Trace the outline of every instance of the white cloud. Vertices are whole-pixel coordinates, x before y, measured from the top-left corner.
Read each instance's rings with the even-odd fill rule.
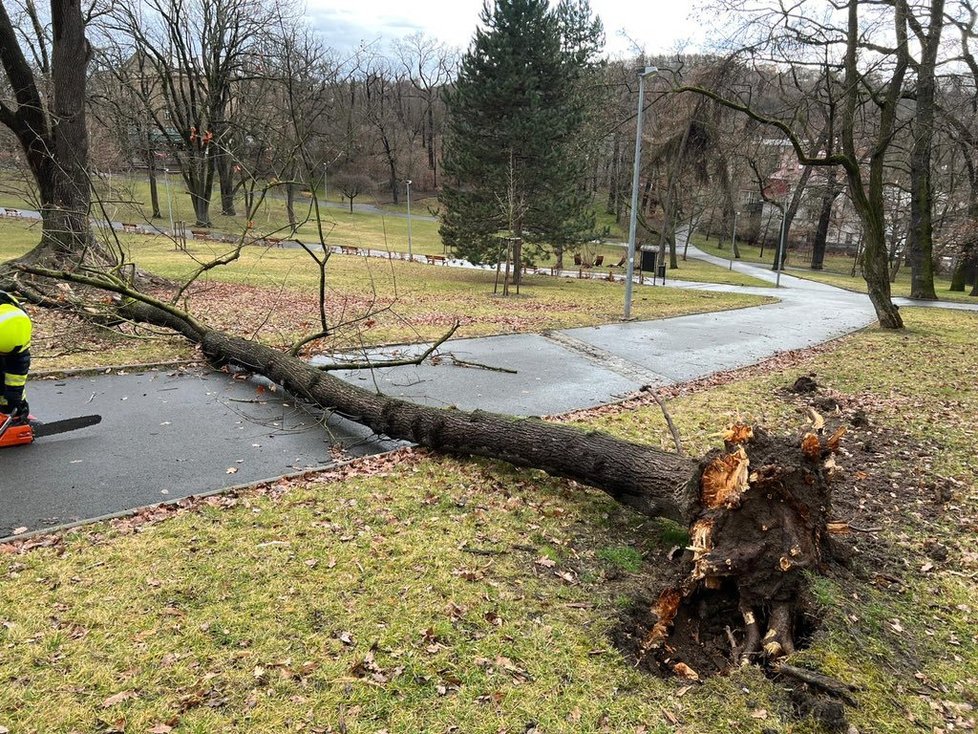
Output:
[[[482,0],[414,0],[409,3],[404,0],[368,0],[358,3],[347,0],[308,0],[308,15],[316,28],[323,33],[330,45],[339,51],[350,50],[363,42],[388,41],[418,32],[463,49],[467,47],[479,22]],[[632,55],[633,42],[650,53],[667,53],[681,47],[691,49],[702,45],[704,34],[703,26],[690,18],[691,5],[683,0],[639,2],[620,0],[591,0],[592,9],[604,22],[607,39],[607,53],[612,56]]]

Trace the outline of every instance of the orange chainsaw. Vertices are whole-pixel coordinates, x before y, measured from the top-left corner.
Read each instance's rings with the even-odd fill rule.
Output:
[[[0,413],[0,448],[29,444],[37,438],[75,430],[98,424],[102,419],[100,415],[91,415],[50,422],[40,422],[30,415],[26,421],[18,420],[11,416]]]

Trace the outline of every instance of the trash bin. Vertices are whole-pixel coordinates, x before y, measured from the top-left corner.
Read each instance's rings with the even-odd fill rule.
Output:
[[[658,277],[662,279],[663,283],[664,283],[666,276],[666,269],[667,269],[665,264],[660,264],[657,269],[657,273]]]
[[[641,260],[640,269],[645,272],[655,274],[659,251],[659,247],[647,246],[641,246]]]

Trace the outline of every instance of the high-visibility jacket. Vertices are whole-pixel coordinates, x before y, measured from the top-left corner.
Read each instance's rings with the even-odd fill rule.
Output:
[[[29,316],[21,309],[18,301],[4,291],[0,291],[0,376],[3,380],[2,391],[2,403],[12,405],[20,402],[23,398],[24,390],[30,365],[30,349],[32,326]]]

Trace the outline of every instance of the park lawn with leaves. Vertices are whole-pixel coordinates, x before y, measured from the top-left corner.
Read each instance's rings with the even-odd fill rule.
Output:
[[[156,364],[190,359],[195,351],[181,338],[149,329],[125,326],[113,329],[103,328],[75,317],[48,309],[30,309],[33,324],[32,345],[32,373],[35,377],[49,372],[58,374],[65,370],[100,368],[119,365]],[[37,243],[40,235],[40,224],[0,218],[0,263],[27,251]]]
[[[0,554],[0,681],[0,725],[12,731],[145,731],[474,732],[738,732],[821,733],[813,718],[798,718],[781,684],[752,666],[699,684],[644,675],[614,649],[609,637],[622,612],[632,604],[684,534],[673,524],[639,518],[596,491],[492,461],[463,461],[409,451],[359,461],[322,475],[79,529],[44,547]],[[859,575],[834,574],[812,581],[823,620],[810,645],[793,660],[862,687],[848,716],[859,732],[966,731],[974,717],[978,664],[976,571],[978,558],[967,539],[976,526],[975,410],[978,357],[971,348],[978,316],[908,309],[908,333],[869,330],[822,347],[671,390],[670,410],[691,453],[714,446],[724,422],[740,417],[786,431],[805,430],[798,399],[782,391],[798,374],[815,374],[827,394],[860,402],[874,425],[941,449],[922,467],[911,453],[882,457],[895,482],[924,486],[937,473],[961,481],[941,515],[917,516],[930,497],[879,516],[878,539],[904,583],[879,585]],[[669,441],[660,410],[646,394],[632,403],[577,414],[568,419],[660,444]],[[935,539],[949,549],[946,561],[929,560],[923,549]]]
[[[811,270],[807,265],[810,261],[810,253],[798,253],[790,249],[784,272],[791,275],[862,293],[867,292],[867,286],[858,269],[855,275],[852,274],[853,258],[841,255],[826,255],[824,263],[824,269],[820,271]],[[950,276],[936,275],[934,284],[939,300],[968,303],[978,303],[978,297],[969,296],[970,287],[964,292],[949,292]],[[761,259],[759,247],[740,242],[741,261],[772,266],[774,261],[774,250],[769,247],[765,248],[765,255]],[[895,281],[890,284],[893,296],[909,297],[911,286],[911,275],[909,267],[901,267]],[[710,254],[725,258],[730,256],[729,239],[722,248],[698,235],[694,239],[694,243],[701,249]]]
[[[373,197],[365,196],[356,205],[368,204],[374,211],[350,210],[342,201],[331,199],[328,206],[320,205],[322,233],[328,244],[386,251],[443,256],[448,255],[438,233],[438,223],[430,217],[426,207],[438,205],[436,199],[422,199],[412,211],[410,247],[405,205],[382,204]],[[297,197],[295,208],[300,225],[294,236],[289,229],[282,189],[275,186],[269,193],[250,225],[243,213],[233,217],[221,215],[219,205],[214,207],[212,215],[213,231],[235,234],[247,231],[250,236],[297,237],[308,242],[319,242],[320,228],[316,221],[316,211],[306,191]],[[149,223],[149,184],[142,178],[116,176],[111,179],[100,179],[99,185],[104,213],[112,220],[145,225]],[[699,261],[680,261],[678,269],[670,269],[667,277],[680,280],[760,287],[771,287],[766,281]],[[593,270],[603,273],[623,274],[625,268],[616,266],[626,251],[621,244],[594,242],[576,248],[584,263],[594,263],[598,255],[603,258],[603,266]],[[0,206],[35,207],[30,194],[18,193],[23,186],[10,176],[0,175]],[[188,195],[182,189],[172,200],[173,220],[190,226],[194,216]],[[622,240],[624,236],[611,215],[603,214],[599,219],[600,228],[607,227],[613,239]],[[156,226],[169,227],[169,204],[161,178],[160,194],[163,219],[152,221]],[[555,266],[556,258],[552,253],[533,261],[535,266],[546,268]],[[567,252],[564,261],[566,270],[574,270],[574,252]],[[179,187],[176,177],[170,177],[175,191]]]
[[[326,351],[434,340],[446,333],[458,319],[460,338],[507,333],[533,332],[614,322],[621,316],[623,292],[622,284],[539,275],[526,278],[520,294],[505,298],[493,294],[495,272],[350,256],[331,256],[327,270],[328,312],[332,324],[342,323],[329,341],[319,343],[316,349]],[[246,247],[239,261],[208,273],[188,293],[188,307],[215,327],[257,337],[274,346],[288,346],[302,335],[318,332],[318,269],[308,255],[299,249]],[[37,365],[44,369],[125,364],[127,352],[135,362],[165,361],[190,355],[190,350],[176,339],[147,339],[155,333],[137,329],[132,336],[106,344],[107,353],[100,354],[98,343],[87,339],[83,347],[91,351],[72,355],[58,344]],[[167,238],[126,234],[119,239],[142,269],[176,280],[185,279],[201,262],[230,251],[231,245],[203,242],[189,242],[188,252],[177,252]],[[646,319],[744,307],[769,301],[755,296],[649,287],[636,289],[633,315]],[[34,244],[37,232],[22,222],[0,219],[0,261],[22,254]],[[73,323],[51,314],[38,314],[40,344],[69,332]]]

